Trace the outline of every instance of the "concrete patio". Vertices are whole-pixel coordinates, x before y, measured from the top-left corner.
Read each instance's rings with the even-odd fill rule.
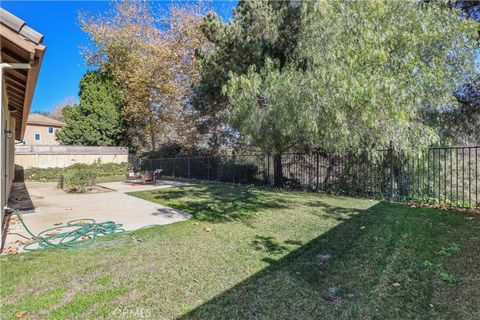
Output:
[[[111,221],[122,224],[125,230],[134,230],[149,225],[157,224],[164,225],[189,219],[192,215],[178,210],[160,205],[128,195],[126,192],[143,191],[175,187],[187,184],[176,182],[162,181],[152,185],[146,185],[132,184],[120,182],[104,183],[99,185],[112,190],[107,192],[88,194],[72,194],[56,188],[56,182],[25,182],[29,199],[22,199],[33,204],[34,209],[28,211],[22,216],[25,222],[34,234],[38,234],[42,230],[76,219],[87,218],[93,219],[98,222]],[[17,240],[25,239],[28,235],[20,223],[10,224],[4,247],[17,246]],[[25,198],[25,192],[20,195]]]

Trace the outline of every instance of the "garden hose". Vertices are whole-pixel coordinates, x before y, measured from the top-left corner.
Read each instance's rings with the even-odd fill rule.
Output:
[[[28,233],[35,241],[26,245],[23,249],[27,251],[31,251],[39,249],[55,248],[64,249],[83,248],[92,245],[96,240],[99,237],[115,234],[126,234],[126,230],[122,228],[122,224],[118,224],[112,221],[98,223],[93,219],[86,218],[72,220],[63,225],[60,225],[43,230],[37,235],[33,234],[24,221],[19,211],[8,207],[5,208],[15,213],[22,225]],[[134,238],[131,234],[130,237],[138,242],[142,242],[149,236],[160,233],[161,229],[139,238]],[[152,227],[164,227],[161,225],[149,225],[136,230],[139,230]],[[38,248],[31,247],[38,243]],[[62,229],[66,231],[58,232]]]

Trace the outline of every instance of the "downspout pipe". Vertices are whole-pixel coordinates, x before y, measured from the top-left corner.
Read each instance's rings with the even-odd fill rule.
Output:
[[[3,115],[4,105],[3,107],[4,98],[3,100],[4,87],[4,70],[9,69],[14,69],[29,70],[38,67],[39,63],[37,61],[33,63],[0,63],[0,111]],[[2,192],[1,197],[1,202],[3,205],[7,205],[6,193],[6,167],[4,168],[0,168],[1,180],[2,185],[1,187],[5,192]],[[6,139],[5,130],[8,128],[4,128],[5,119],[1,118],[0,121],[0,134],[2,138],[0,140],[0,150],[3,150],[6,146]],[[0,215],[1,219],[0,224],[0,249],[3,249],[3,238],[4,238],[2,233],[4,225],[4,218],[5,212],[4,208],[0,208],[1,212]],[[7,159],[5,158],[3,162],[4,162],[6,166]],[[1,155],[2,157],[6,157],[6,153]]]

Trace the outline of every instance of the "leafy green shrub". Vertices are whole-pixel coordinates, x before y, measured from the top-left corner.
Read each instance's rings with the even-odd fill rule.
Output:
[[[92,165],[91,165],[95,170],[97,174],[97,177],[118,176],[125,176],[125,174],[128,168],[128,164],[126,163],[117,164],[115,163],[105,163],[103,164],[99,162],[97,162]]]
[[[257,181],[258,170],[259,171],[257,166],[253,164],[242,164],[236,163],[233,168],[233,160],[229,160],[224,163],[219,165],[217,171],[217,175],[218,175],[217,179],[220,181],[231,182],[235,181],[237,183],[253,183]],[[235,180],[233,179],[233,175],[235,175]]]
[[[32,168],[28,169],[24,169],[24,180],[27,181],[38,181],[42,182],[51,181],[55,181],[60,175],[65,173],[66,168]]]
[[[128,163],[115,164],[117,163],[101,163],[99,159],[92,164],[74,164],[65,168],[33,168],[24,170],[24,179],[27,181],[39,181],[43,182],[48,181],[58,181],[59,177],[63,175],[63,189],[69,192],[85,192],[97,182],[102,182],[123,179],[128,167]]]
[[[115,164],[117,163],[101,163],[100,161],[96,161],[96,162],[90,165],[82,164],[75,164],[71,166],[64,168],[32,168],[24,170],[24,177],[25,181],[38,181],[42,182],[51,181],[57,181],[60,175],[68,175],[70,170],[77,170],[79,165],[86,168],[88,167],[91,170],[95,172],[97,180],[95,181],[105,181],[112,180],[112,178],[123,178],[126,172],[128,167],[128,163]]]
[[[64,180],[63,187],[65,191],[70,192],[79,192],[84,193],[88,191],[88,188],[94,185],[97,174],[95,166],[91,166],[84,164],[77,164],[70,166],[64,175]]]

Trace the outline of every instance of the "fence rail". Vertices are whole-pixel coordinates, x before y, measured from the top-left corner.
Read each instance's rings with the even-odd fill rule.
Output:
[[[398,201],[414,201],[430,203],[446,204],[459,207],[471,207],[480,206],[479,174],[478,157],[480,146],[466,147],[440,147],[430,148],[417,157],[407,157],[398,152],[393,152],[393,146],[387,150],[380,151],[380,155],[372,159],[368,156],[328,154],[323,152],[301,153],[285,153],[280,157],[269,154],[255,154],[227,156],[188,157],[147,159],[140,164],[143,170],[162,169],[164,176],[252,185],[268,187],[279,187],[289,190],[301,190],[319,192],[331,192],[375,198],[388,198]]]

